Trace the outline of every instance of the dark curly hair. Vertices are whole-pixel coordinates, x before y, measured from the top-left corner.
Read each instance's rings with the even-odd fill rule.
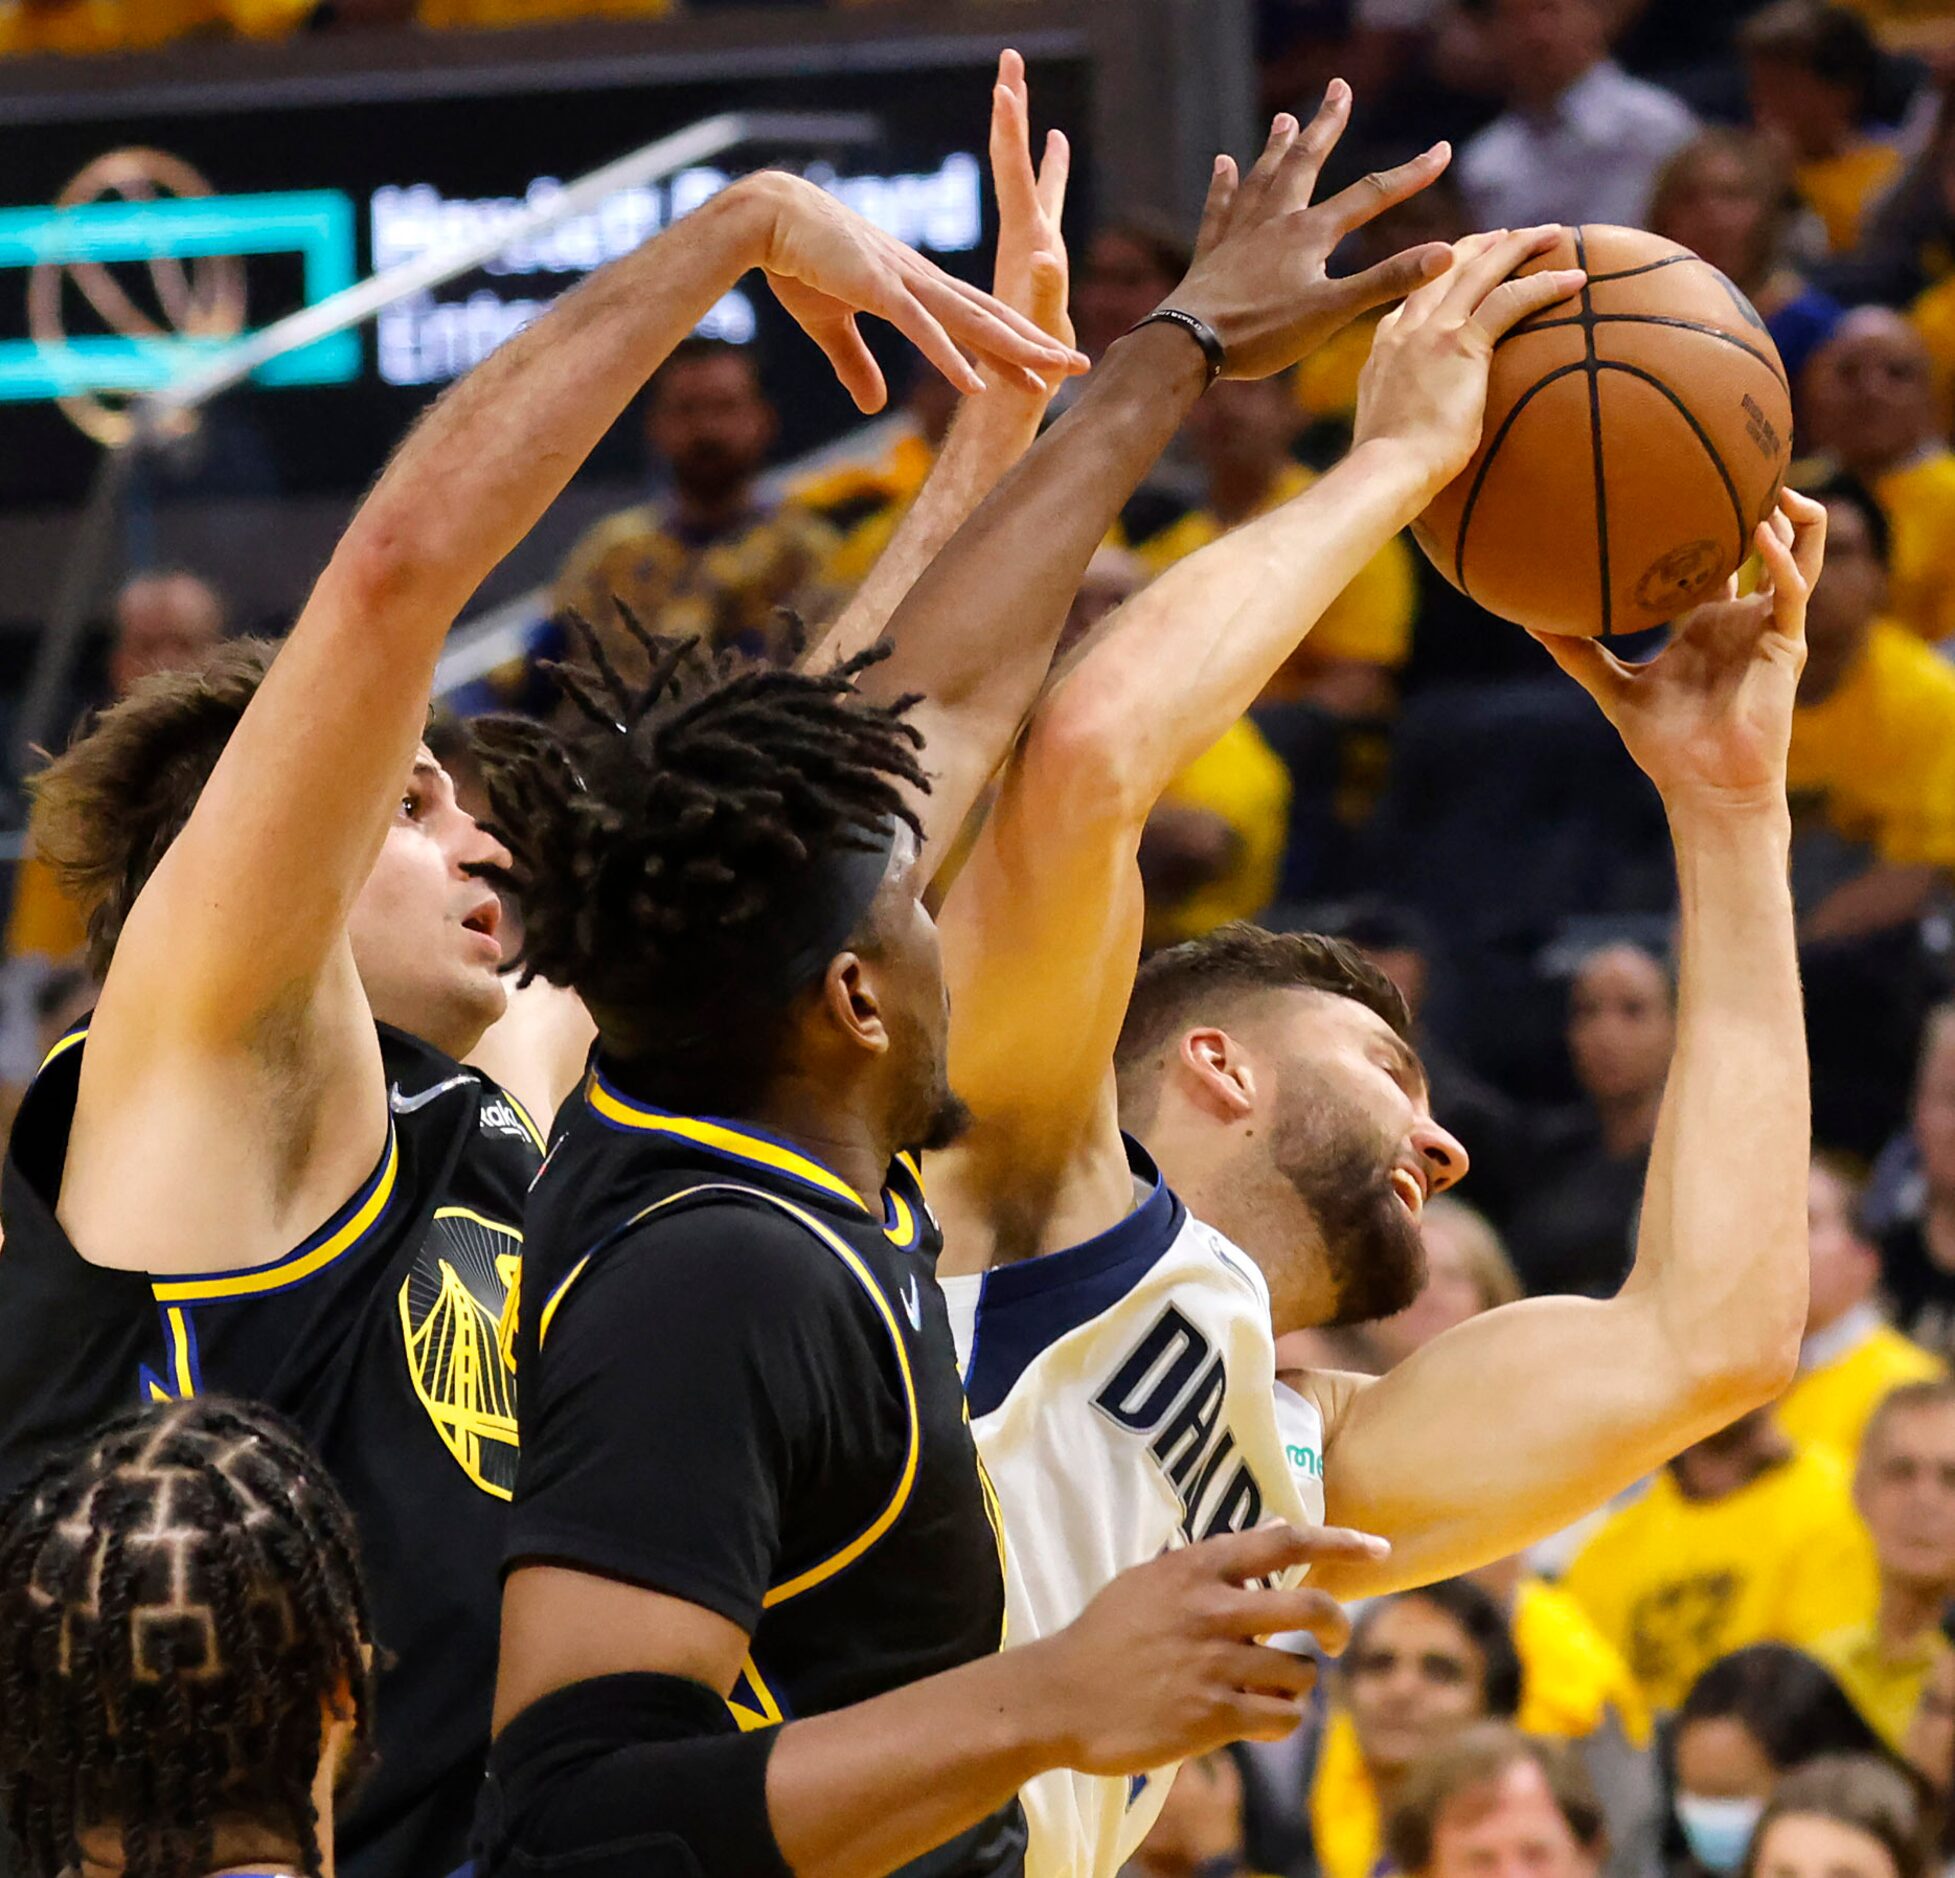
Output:
[[[569,619],[589,664],[554,667],[556,680],[587,725],[569,736],[524,717],[485,717],[471,727],[491,805],[490,828],[512,859],[478,871],[518,898],[523,918],[522,974],[576,990],[592,1014],[607,1052],[634,1065],[669,1099],[736,1108],[773,1067],[793,990],[780,975],[806,934],[809,912],[839,856],[881,848],[894,821],[922,832],[904,791],[929,788],[918,759],[922,736],[905,718],[915,698],[878,705],[859,694],[855,680],[888,650],[878,646],[821,672],[770,665],[647,632],[620,606],[626,628],[649,655],[650,674],[641,688],[625,682],[586,621]]]
[[[322,1863],[313,1797],[325,1710],[351,1702],[356,1760],[365,1754],[372,1717],[371,1635],[351,1516],[322,1465],[287,1424],[265,1410],[217,1397],[159,1404],[116,1420],[45,1464],[0,1510],[0,1811],[18,1835],[35,1878],[81,1868],[80,1835],[97,1829],[119,1833],[126,1878],[195,1878],[211,1869],[219,1832],[257,1832],[296,1849],[315,1878]]]

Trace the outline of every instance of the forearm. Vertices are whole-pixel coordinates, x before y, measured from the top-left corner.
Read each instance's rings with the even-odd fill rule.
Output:
[[[1118,612],[1040,711],[1076,720],[1065,746],[1089,752],[1094,776],[1129,799],[1130,813],[1145,814],[1172,779],[1219,739],[1253,702],[1327,608],[1396,533],[1414,519],[1432,492],[1415,456],[1387,444],[1361,445],[1301,495],[1176,564]]]
[[[945,840],[958,828],[1008,748],[1045,679],[1073,595],[1094,552],[1203,389],[1203,355],[1184,333],[1155,325],[1119,341],[1091,376],[1077,405],[1046,433],[992,491],[917,580],[889,623],[896,654],[867,677],[876,693],[923,692],[916,720],[925,733],[933,790],[924,807],[931,836]]]
[[[762,259],[768,210],[765,187],[757,181],[734,185],[669,230],[594,275],[468,374],[435,404],[404,442],[351,524],[336,557],[380,587],[389,603],[373,627],[418,634],[434,648],[479,583],[534,525],[646,380],[739,276]]]
[[[1670,806],[1679,882],[1680,946],[1677,1040],[1649,1166],[1630,1293],[1646,1293],[1686,1378],[1741,1399],[1732,1413],[1767,1395],[1795,1358],[1807,1306],[1806,1175],[1810,1144],[1809,1076],[1788,871],[1789,816],[1779,801],[1766,807]]]
[[[1036,437],[1044,402],[1000,387],[962,404],[921,491],[851,600],[810,655],[820,665],[843,661],[878,642],[902,601],[940,552]],[[896,647],[889,663],[908,677],[891,695],[907,690],[934,691],[927,665],[942,650],[926,643]]]
[[[1029,1778],[1061,1762],[1061,1749],[1038,1734],[1040,1703],[1028,1687],[1042,1645],[1032,1644],[948,1671],[852,1707],[791,1724],[784,1730],[768,1763],[766,1792],[770,1819],[783,1856],[799,1878],[878,1878],[965,1831],[1006,1803]]]

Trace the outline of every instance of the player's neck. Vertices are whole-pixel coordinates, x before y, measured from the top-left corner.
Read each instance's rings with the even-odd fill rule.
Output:
[[[786,1142],[843,1179],[873,1211],[878,1206],[888,1165],[901,1143],[888,1137],[873,1118],[863,1113],[861,1102],[838,1098],[837,1090],[794,1077],[784,1077],[770,1087],[741,1119]]]
[[[1596,1101],[1601,1141],[1605,1152],[1613,1160],[1626,1160],[1647,1149],[1653,1141],[1663,1092],[1659,1089],[1652,1093],[1639,1093]]]

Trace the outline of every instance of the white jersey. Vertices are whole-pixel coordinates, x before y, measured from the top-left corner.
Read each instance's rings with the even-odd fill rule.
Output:
[[[943,1278],[978,1447],[1002,1507],[1007,1543],[1008,1643],[1047,1637],[1071,1622],[1116,1575],[1173,1547],[1278,1518],[1299,1525],[1323,1523],[1322,1420],[1314,1405],[1277,1383],[1268,1290],[1253,1261],[1219,1233],[1191,1217],[1135,1143],[1128,1152],[1147,1198],[1114,1228],[1077,1247],[974,1275]],[[1127,1780],[1056,1771],[1037,1778],[1022,1793],[1031,1831],[1027,1878],[1113,1878],[1159,1814],[1174,1768]]]

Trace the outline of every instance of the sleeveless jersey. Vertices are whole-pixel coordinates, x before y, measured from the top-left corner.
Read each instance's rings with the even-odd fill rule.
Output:
[[[943,1281],[981,1454],[1003,1509],[1007,1533],[1009,1630],[1014,1643],[1047,1636],[1071,1622],[1117,1574],[1175,1547],[1279,1518],[1299,1526],[1323,1523],[1322,1421],[1314,1405],[1277,1382],[1268,1292],[1256,1264],[1222,1235],[1190,1216],[1137,1144],[1128,1141],[1130,1162],[1148,1197],[1108,1232],[1068,1250]],[[1158,1817],[1174,1768],[1124,1780],[1057,1771],[1037,1777],[1022,1794],[1032,1833],[1026,1870],[1036,1878],[1112,1878]]]
[[[283,1257],[250,1269],[227,1268],[225,1247],[211,1246],[208,1272],[165,1277],[93,1266],[80,1256],[55,1218],[86,1029],[58,1043],[24,1100],[0,1182],[0,1322],[0,1489],[14,1485],[54,1447],[143,1402],[215,1391],[263,1402],[293,1421],[325,1462],[356,1516],[382,1666],[378,1699],[378,1761],[338,1823],[339,1865],[353,1878],[435,1878],[462,1863],[486,1751],[498,1632],[498,1566],[516,1462],[512,1305],[520,1269],[522,1197],[542,1157],[535,1126],[507,1093],[428,1045],[381,1025],[390,1107],[388,1138],[373,1174],[331,1220]]]
[[[935,1264],[942,1240],[908,1157],[892,1162],[875,1212],[831,1169],[747,1123],[671,1113],[637,1097],[601,1059],[554,1123],[550,1153],[526,1209],[529,1250],[520,1327],[525,1452],[508,1546],[510,1567],[541,1559],[632,1582],[714,1609],[749,1632],[750,1650],[728,1704],[748,1729],[845,1707],[996,1651],[1005,1627],[1002,1537],[974,1446]],[[1017,1802],[904,1871],[981,1878],[1022,1870],[1025,1828]]]

